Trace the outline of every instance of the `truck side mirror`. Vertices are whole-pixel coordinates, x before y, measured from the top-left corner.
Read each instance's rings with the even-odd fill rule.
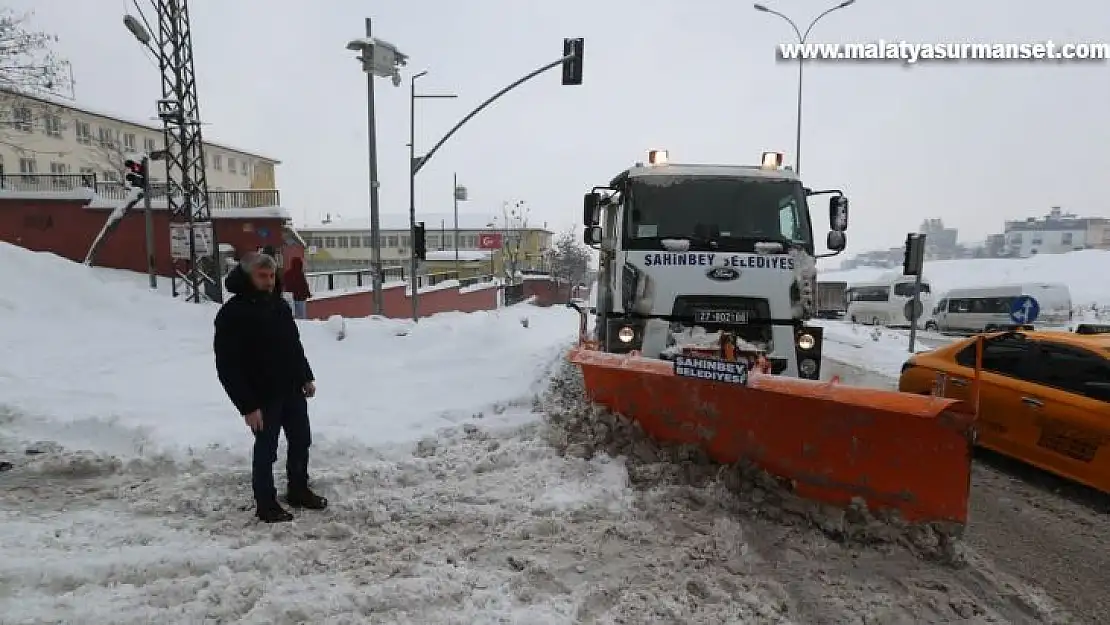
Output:
[[[833,230],[828,233],[826,245],[829,250],[836,252],[840,252],[844,250],[846,246],[846,235],[843,231]]]
[[[589,226],[584,229],[584,233],[583,237],[584,241],[587,245],[599,245],[602,240],[602,228],[599,226]]]
[[[837,232],[845,232],[848,227],[849,201],[845,196],[837,195],[830,198],[829,207],[829,211],[830,229]]]
[[[601,195],[595,192],[591,192],[584,195],[583,210],[583,223],[586,227],[595,226],[600,222],[600,213]]]

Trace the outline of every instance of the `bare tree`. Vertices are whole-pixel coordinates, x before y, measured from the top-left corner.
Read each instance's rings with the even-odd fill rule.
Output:
[[[71,68],[69,62],[54,54],[52,47],[59,39],[54,35],[29,29],[27,23],[32,14],[17,14],[9,8],[0,8],[0,143],[23,149],[31,132],[53,134],[63,131],[59,106],[50,100],[62,96],[73,98],[73,84]]]
[[[572,228],[562,233],[555,239],[551,257],[551,273],[557,280],[567,282],[568,298],[575,286],[585,281],[591,260],[590,250],[580,242],[576,234],[576,228]]]
[[[506,278],[510,284],[514,283],[518,272],[521,266],[524,254],[523,246],[529,219],[530,210],[522,199],[514,202],[508,201],[503,203],[502,211],[503,215],[502,246],[503,269]]]

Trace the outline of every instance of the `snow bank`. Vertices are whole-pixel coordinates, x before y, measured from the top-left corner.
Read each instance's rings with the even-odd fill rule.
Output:
[[[216,380],[211,348],[212,322],[217,306],[180,303],[130,281],[52,256],[0,243],[0,348],[8,357],[0,361],[0,409],[23,416],[9,430],[22,439],[51,439],[68,447],[128,455],[159,451],[197,450],[213,446],[244,447],[250,437]],[[301,322],[302,336],[318,379],[319,396],[311,402],[315,439],[380,444],[417,438],[439,427],[462,424],[493,404],[528,396],[544,368],[576,337],[576,314],[561,308],[529,308],[527,329],[520,322],[521,311],[440,314],[417,323],[376,318],[347,320],[345,341],[338,341],[326,322]]]
[[[926,261],[924,272],[937,296],[950,289],[1001,285],[1028,282],[1053,282],[1068,284],[1074,305],[1083,306],[1093,304],[1110,305],[1110,281],[1099,275],[1100,268],[1110,267],[1110,250],[1084,250],[1062,254],[1045,254],[1019,259],[974,259]],[[818,279],[831,281],[862,282],[876,279],[892,270],[888,268],[861,267],[844,271],[823,271]]]

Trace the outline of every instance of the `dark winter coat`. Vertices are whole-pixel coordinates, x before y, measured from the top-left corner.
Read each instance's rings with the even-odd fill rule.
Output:
[[[266,293],[257,290],[241,266],[236,266],[225,279],[225,290],[233,295],[221,308],[215,318],[214,352],[218,377],[232,403],[244,415],[275,401],[301,391],[306,383],[315,379],[306,357],[291,307],[276,293]]]
[[[298,257],[294,257],[291,261],[290,268],[285,271],[284,276],[284,287],[286,291],[290,293],[295,301],[307,301],[311,296],[309,285],[303,267],[303,261]]]

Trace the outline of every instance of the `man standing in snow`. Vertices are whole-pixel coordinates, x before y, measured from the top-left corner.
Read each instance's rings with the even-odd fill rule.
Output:
[[[279,505],[274,484],[273,465],[276,460],[280,432],[284,430],[288,446],[287,469],[287,502],[292,508],[325,509],[328,501],[312,492],[308,485],[308,465],[311,436],[307,402],[315,393],[314,376],[306,357],[290,307],[275,290],[278,268],[275,259],[268,254],[248,253],[226,277],[225,290],[233,295],[220,309],[215,320],[214,350],[218,377],[228,396],[255,435],[252,470],[252,485],[259,519],[269,523],[292,520],[293,516]]]

